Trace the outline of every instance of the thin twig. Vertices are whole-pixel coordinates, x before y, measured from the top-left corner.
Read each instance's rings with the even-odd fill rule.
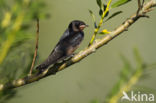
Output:
[[[28,76],[31,76],[32,74],[32,73],[36,59],[38,47],[39,33],[39,19],[37,17],[37,23],[36,28],[37,26],[36,37],[36,41],[34,54],[32,63]]]
[[[138,0],[138,11],[140,11],[141,7],[141,2],[142,1]]]
[[[37,81],[50,75],[52,75],[59,71],[60,71],[76,63],[77,63],[82,60],[87,56],[91,54],[97,49],[103,46],[116,37],[122,33],[133,24],[140,18],[143,16],[139,16],[142,15],[144,15],[149,12],[149,8],[150,10],[155,4],[156,6],[156,4],[155,0],[151,0],[145,4],[142,9],[139,13],[139,15],[138,16],[136,13],[134,14],[122,24],[116,29],[109,34],[102,38],[103,39],[95,40],[96,42],[90,46],[81,51],[73,57],[70,59],[66,61],[64,61],[61,63],[56,64],[42,73],[40,74],[34,74],[31,76],[27,76],[23,78],[15,80],[11,82],[4,84],[0,84],[0,91],[8,89],[15,88]]]
[[[138,7],[137,14],[139,14],[139,13],[142,8],[144,4],[144,0],[142,0],[142,4],[140,0],[138,0]]]

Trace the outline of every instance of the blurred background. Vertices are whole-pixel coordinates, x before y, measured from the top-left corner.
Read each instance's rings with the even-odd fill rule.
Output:
[[[137,48],[144,61],[149,64],[156,63],[156,45],[155,47],[156,41],[155,29],[156,23],[156,9],[151,12],[147,14],[151,17],[149,19],[145,18],[140,19],[134,24],[126,31],[103,47],[99,49],[93,54],[84,59],[77,64],[73,65],[66,69],[53,75],[31,84],[15,89],[17,92],[14,98],[9,99],[6,103],[89,103],[93,101],[98,101],[101,103],[104,101],[107,95],[111,90],[116,82],[120,79],[119,76],[121,70],[123,66],[120,56],[122,54],[129,59],[133,66],[136,64],[134,60],[133,49]],[[36,64],[37,65],[47,58],[50,53],[69,24],[73,20],[81,20],[86,22],[90,26],[84,30],[85,34],[85,38],[80,47],[76,52],[80,51],[87,46],[90,40],[94,30],[94,27],[92,19],[88,11],[90,8],[94,13],[96,18],[97,24],[100,19],[98,15],[98,7],[95,0],[43,0],[46,4],[46,12],[50,14],[50,18],[40,20],[40,27],[39,46],[38,53],[39,55],[37,59]],[[109,21],[104,24],[102,28],[104,29],[113,30],[121,24],[137,10],[137,0],[132,1],[120,7],[114,9],[109,13],[116,11],[121,10],[124,12]],[[147,74],[151,76],[147,78],[139,81],[132,89],[139,90],[143,87],[150,88],[152,93],[156,93],[156,84],[155,80],[156,76],[156,65],[155,68],[147,70]],[[35,35],[36,29],[36,23],[37,22],[33,21],[30,29],[29,29],[31,33]],[[35,39],[31,41],[31,45],[35,46]],[[97,38],[101,38],[103,36],[98,35]],[[106,0],[102,1],[106,3]]]

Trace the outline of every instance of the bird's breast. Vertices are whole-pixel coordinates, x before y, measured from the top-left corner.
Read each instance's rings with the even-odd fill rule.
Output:
[[[66,43],[67,44],[66,48],[67,46],[66,50],[68,56],[69,55],[73,54],[74,51],[78,48],[84,37],[83,34],[79,33],[78,34],[71,36]]]

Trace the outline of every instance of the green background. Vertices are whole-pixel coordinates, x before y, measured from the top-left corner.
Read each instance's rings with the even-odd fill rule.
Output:
[[[80,62],[62,71],[57,73],[56,75],[50,76],[39,81],[16,89],[18,91],[17,96],[8,101],[8,103],[88,103],[93,100],[96,99],[102,102],[105,98],[108,93],[119,78],[119,73],[123,66],[120,58],[120,54],[123,54],[130,59],[134,66],[135,64],[133,57],[133,48],[137,47],[145,61],[148,63],[156,63],[156,57],[155,55],[156,51],[156,35],[155,31],[156,25],[156,10],[149,13],[151,19],[143,18],[139,20],[126,31],[103,47],[99,49],[93,54],[84,59]],[[75,19],[84,21],[91,26],[84,30],[85,34],[85,38],[77,52],[86,47],[94,31],[92,19],[88,11],[90,8],[96,15],[96,20],[99,21],[98,12],[98,7],[95,0],[44,0],[47,4],[47,12],[51,13],[51,18],[44,20],[40,20],[40,27],[39,50],[38,48],[40,61],[38,59],[37,64],[41,63],[50,53],[65,30],[70,22]],[[132,14],[136,11],[137,7],[137,1],[133,0],[133,1],[123,6],[111,11],[111,13],[118,10],[122,10],[123,13],[104,24],[103,28],[107,28],[108,30],[112,30],[118,26]],[[148,87],[156,90],[156,84],[155,80],[156,76],[156,72],[153,68],[147,72],[151,76],[147,79],[140,81],[137,85]],[[36,32],[35,23],[31,24],[35,26],[32,28],[32,32]],[[99,38],[103,36],[98,36]]]

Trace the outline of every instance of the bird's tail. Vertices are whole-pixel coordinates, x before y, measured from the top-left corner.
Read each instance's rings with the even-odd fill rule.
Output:
[[[56,63],[58,61],[64,57],[61,56],[63,55],[57,52],[52,52],[46,60],[38,66],[36,68],[39,72],[40,73],[44,72],[47,68],[48,69],[49,66]]]
[[[48,69],[49,66],[56,63],[57,61],[57,59],[55,59],[51,56],[49,56],[48,59],[47,59],[42,63],[35,68],[40,72],[38,73],[40,73],[44,72],[47,68]]]

